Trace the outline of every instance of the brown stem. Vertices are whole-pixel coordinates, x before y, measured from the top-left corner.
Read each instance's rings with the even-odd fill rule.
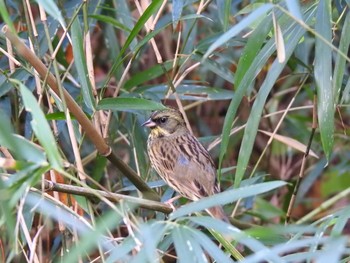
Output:
[[[99,196],[103,197],[113,202],[117,202],[124,201],[138,205],[140,207],[161,212],[165,214],[170,214],[173,210],[170,206],[159,202],[148,200],[130,196],[119,194],[98,190],[87,188],[70,185],[67,184],[55,183],[51,181],[45,180],[44,185],[45,191],[55,191],[63,193],[73,194],[90,198],[95,198]]]
[[[154,190],[153,190],[126,164],[115,155],[112,150],[95,128],[76,102],[64,88],[63,90],[63,96],[69,110],[75,117],[85,132],[87,136],[95,146],[99,153],[104,156],[126,176],[147,198],[154,200],[159,200],[159,197]],[[3,26],[2,31],[16,49],[18,54],[31,64],[43,80],[47,76],[47,82],[51,88],[56,94],[60,94],[59,88],[54,77],[38,57],[14,34],[9,30],[7,26]]]
[[[132,203],[137,205],[143,208],[161,212],[165,214],[169,214],[174,211],[170,206],[156,201],[146,200],[139,198],[98,190],[69,185],[67,184],[56,183],[45,179],[44,184],[44,191],[54,191],[82,196],[89,198],[95,198],[99,196],[103,197],[113,202],[117,202],[124,201]],[[254,227],[260,227],[255,225],[232,218],[229,218],[231,224],[241,229],[248,229]]]
[[[314,100],[313,109],[312,114],[313,112],[312,128],[308,144],[303,157],[301,166],[297,180],[294,186],[294,187],[291,199],[289,203],[288,208],[286,215],[285,224],[289,224],[291,218],[292,212],[296,199],[297,194],[302,181],[304,177],[306,161],[309,154],[316,129],[318,124],[317,123],[317,113],[316,109],[317,101],[317,97],[315,93],[314,95]]]

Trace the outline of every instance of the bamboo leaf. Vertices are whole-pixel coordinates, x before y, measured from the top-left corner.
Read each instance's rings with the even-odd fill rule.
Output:
[[[107,98],[99,101],[97,108],[99,110],[112,110],[121,111],[142,110],[152,110],[163,109],[166,107],[165,106],[159,103],[152,101],[144,99],[138,98]]]
[[[62,160],[58,150],[56,142],[49,125],[37,101],[31,92],[20,82],[16,80],[11,80],[19,86],[19,89],[22,96],[23,101],[26,111],[30,113],[32,117],[31,126],[37,138],[41,145],[45,150],[45,152],[51,165],[54,169],[58,170],[62,169]]]
[[[36,0],[36,2],[42,6],[48,14],[54,18],[58,21],[59,21],[63,28],[66,28],[66,25],[62,15],[59,9],[56,4],[53,0]]]
[[[265,4],[259,7],[246,17],[239,23],[234,26],[216,40],[209,48],[205,54],[204,53],[203,59],[206,59],[214,50],[227,42],[232,38],[238,34],[244,29],[248,27],[254,22],[262,16],[267,14],[265,13],[269,12],[273,7],[274,6],[271,4]]]
[[[339,45],[339,49],[343,54],[338,52],[337,55],[334,70],[333,80],[334,98],[334,102],[338,104],[339,96],[343,86],[344,71],[345,72],[347,64],[346,63],[346,58],[342,55],[344,54],[349,54],[348,53],[350,42],[350,34],[346,33],[350,31],[350,14],[348,13],[347,12],[343,25],[342,32]],[[347,84],[346,88],[344,90],[342,95],[341,102],[348,101],[350,90],[350,86]]]
[[[327,159],[329,160],[333,145],[334,127],[334,101],[332,85],[332,50],[330,44],[332,40],[331,9],[330,8],[331,1],[327,0],[321,0],[317,9],[315,30],[323,39],[316,37],[315,44],[315,68],[314,75],[317,86],[317,110],[319,126],[323,148]]]
[[[253,147],[259,124],[261,118],[261,114],[267,98],[278,77],[284,68],[286,63],[294,51],[300,40],[304,34],[305,30],[295,22],[290,24],[285,31],[286,38],[288,38],[288,42],[285,47],[286,49],[286,59],[284,63],[280,63],[277,59],[273,62],[265,79],[259,90],[259,92],[254,103],[248,120],[246,126],[239,153],[237,164],[237,169],[235,177],[235,187],[239,186],[247,167],[251,154]],[[313,12],[310,12],[305,22],[309,22],[312,17]]]
[[[236,201],[240,199],[258,195],[267,192],[285,185],[285,182],[279,181],[275,181],[273,182],[269,182],[252,185],[238,188],[239,189],[233,189],[222,192],[212,196],[202,198],[199,200],[185,205],[178,209],[170,215],[170,219],[173,220],[180,217],[209,208],[215,206],[228,204]]]
[[[85,105],[90,109],[93,110],[95,109],[95,102],[92,93],[92,89],[87,68],[86,59],[84,52],[83,43],[83,36],[78,17],[73,22],[71,29],[72,37],[72,42],[74,58],[75,65],[77,70],[80,81]]]

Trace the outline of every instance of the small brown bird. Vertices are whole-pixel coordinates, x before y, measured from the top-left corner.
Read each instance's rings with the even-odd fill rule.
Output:
[[[163,180],[179,193],[183,196],[191,200],[197,200],[203,197],[209,196],[219,192],[219,188],[216,178],[216,169],[213,161],[208,152],[190,132],[187,128],[182,115],[178,110],[172,108],[168,108],[163,110],[155,111],[150,117],[142,126],[148,126],[151,130],[147,143],[148,154],[153,167]],[[217,206],[208,209],[207,212],[214,217],[222,220],[229,221],[221,206]]]

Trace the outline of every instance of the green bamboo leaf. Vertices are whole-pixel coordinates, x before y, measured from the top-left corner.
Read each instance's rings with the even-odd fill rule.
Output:
[[[2,128],[0,130],[0,145],[5,147],[10,150],[12,154],[16,160],[24,160],[24,161],[37,163],[43,165],[47,165],[46,157],[44,151],[40,150],[38,146],[22,137],[18,135],[15,135],[10,121],[4,113],[4,112],[0,111],[0,123],[2,124]]]
[[[253,32],[245,46],[241,56],[238,63],[234,81],[235,87],[239,87],[241,82],[256,56],[257,56],[269,33],[272,29],[272,21],[270,17],[266,17],[262,22]]]
[[[41,5],[48,14],[57,20],[61,24],[63,28],[67,28],[66,27],[65,21],[59,9],[56,4],[53,0],[36,0],[37,3]]]
[[[159,33],[165,31],[163,30],[173,23],[169,22],[168,23],[164,23],[163,25],[158,27],[144,36],[142,38],[137,45],[134,46],[132,50],[135,52],[141,48],[149,42],[149,40],[156,36]],[[180,21],[193,20],[202,19],[206,19],[210,21],[212,21],[211,19],[202,15],[194,14],[190,14],[192,15],[186,15],[180,18]],[[186,58],[181,58],[177,60],[180,61],[186,60],[184,59]]]
[[[140,237],[144,242],[144,246],[143,246],[148,259],[148,262],[152,262],[158,256],[158,252],[157,251],[159,243],[163,240],[165,233],[166,230],[167,232],[167,228],[166,224],[152,223],[154,224],[144,224],[140,225],[139,229]]]
[[[314,74],[317,87],[317,112],[322,144],[327,159],[329,160],[333,145],[334,137],[334,101],[332,85],[332,49],[330,45],[332,41],[332,32],[330,0],[322,0],[318,6],[317,10],[316,19],[317,19],[315,29],[318,34],[324,38],[322,39],[316,37],[315,44],[315,67]],[[329,43],[325,43],[326,40]]]
[[[252,251],[257,252],[264,250],[269,251],[269,261],[274,262],[280,261],[282,260],[279,255],[271,252],[267,246],[266,246],[259,240],[252,238],[253,235],[244,232],[235,227],[230,224],[214,218],[207,216],[196,216],[198,217],[190,216],[189,220],[210,230],[211,229],[216,231],[227,237],[231,237],[237,242],[247,247]],[[267,231],[270,237],[276,238],[276,234],[270,230]],[[261,228],[262,232],[265,228]],[[283,241],[287,241],[284,238]]]
[[[126,26],[115,19],[109,16],[103,15],[90,15],[88,16],[97,20],[111,25],[116,28],[118,28],[127,32],[131,32],[131,29],[127,27]]]
[[[184,84],[178,86],[176,90],[177,96],[182,100],[188,100],[197,101],[204,100],[202,101],[215,100],[226,100],[234,98],[234,92],[227,90],[218,88],[199,85]],[[145,96],[149,94],[153,97],[157,97],[159,99],[164,99],[168,90],[168,85],[161,85],[157,86],[136,89],[135,92],[142,92]],[[167,99],[171,99],[171,100],[175,99],[175,95],[171,94]]]
[[[185,2],[184,0],[173,0],[172,16],[173,26],[175,29],[177,25],[177,24],[179,21],[180,20]]]
[[[95,108],[95,102],[92,94],[92,90],[87,68],[86,59],[84,51],[83,42],[83,36],[80,24],[77,17],[72,24],[71,30],[72,38],[73,53],[74,57],[74,63],[76,67],[81,85],[81,88],[85,104],[89,109],[94,110]]]
[[[223,30],[226,31],[227,31],[227,30],[229,26],[230,21],[231,13],[232,0],[225,0],[224,3],[224,17],[223,26],[224,24]]]
[[[225,3],[226,1],[222,0],[216,0],[215,2],[217,10],[217,18],[218,18],[220,22],[223,27],[224,31],[227,31],[227,26],[225,29],[225,20],[227,17],[225,16],[227,11],[226,9],[225,11]],[[230,1],[228,1],[228,2],[232,2]],[[228,24],[227,25],[228,27]]]
[[[97,106],[97,110],[111,110],[122,111],[141,110],[152,110],[163,109],[166,107],[160,103],[144,99],[138,98],[107,98],[105,99],[100,100]]]
[[[57,111],[57,112],[46,114],[46,119],[49,120],[66,120],[66,114],[63,112]],[[70,116],[71,119],[75,119],[75,118],[71,113]]]
[[[130,79],[125,82],[124,87],[126,90],[130,90],[132,88],[151,80],[156,78],[164,74],[163,67],[164,67],[166,71],[168,71],[173,68],[174,60],[170,60],[163,63],[163,66],[158,64],[154,66],[150,67],[143,71],[133,74]],[[179,62],[180,63],[185,59],[180,59]]]
[[[341,104],[346,103],[350,101],[350,79],[349,77],[346,83],[345,87],[342,93],[342,97]]]
[[[194,229],[190,232],[193,237],[193,239],[197,241],[208,253],[217,262],[228,263],[232,263],[233,261],[230,257],[223,252],[209,237],[200,231]]]
[[[123,0],[116,0],[115,2],[117,7],[119,7],[117,9],[113,9],[113,12],[115,12],[115,16],[118,21],[126,27],[131,30],[134,28],[135,22],[134,15],[133,17],[134,8],[127,1]],[[134,38],[130,44],[130,48],[134,49],[136,44],[137,44],[138,40],[137,38]],[[124,38],[128,38],[130,32],[122,32]]]
[[[220,170],[229,142],[229,136],[233,121],[234,120],[239,106],[243,97],[255,79],[257,74],[265,65],[270,56],[272,55],[275,50],[274,41],[270,40],[260,51],[257,55],[255,49],[259,47],[259,43],[266,41],[266,32],[270,28],[272,28],[272,22],[270,17],[266,17],[263,21],[252,33],[252,38],[248,40],[247,47],[244,51],[242,58],[239,62],[239,65],[242,66],[243,70],[238,69],[235,76],[236,90],[235,95],[232,100],[227,111],[228,113],[225,118],[222,133],[222,140],[220,148],[219,163],[219,168]],[[253,52],[254,56],[249,55],[248,52]],[[249,60],[254,59],[252,62]]]
[[[0,13],[2,18],[6,24],[10,29],[13,34],[17,34],[17,32],[13,24],[13,22],[7,10],[7,7],[4,0],[0,0]]]
[[[189,231],[188,227],[187,229],[182,226],[177,226],[179,227],[175,227],[171,232],[171,235],[173,239],[175,248],[177,252],[178,258],[178,262],[184,262],[182,263],[191,262],[197,262],[193,248],[193,243],[197,242],[189,235]]]
[[[340,236],[344,233],[344,231],[346,228],[350,218],[350,209],[349,205],[338,212],[339,215],[338,216],[335,224],[333,228],[332,226],[331,236],[335,237]]]
[[[344,71],[345,72],[347,64],[346,59],[343,55],[344,54],[349,54],[348,53],[350,42],[350,34],[347,32],[350,32],[350,15],[348,12],[344,21],[339,45],[339,49],[343,54],[339,53],[339,51],[337,54],[334,71],[333,78],[334,101],[334,102],[338,104],[339,96],[343,86]],[[341,97],[341,102],[342,104],[346,97],[348,97],[349,91],[349,90],[344,89],[342,99]]]
[[[15,79],[20,81],[23,83],[25,82],[32,76],[31,73],[26,70],[22,68],[17,68],[10,76],[4,75],[6,74],[0,75],[0,97],[2,97],[10,91],[14,86],[12,82],[8,80],[10,79],[9,78]]]
[[[289,0],[285,2],[287,3],[286,4],[288,8],[288,9],[292,15],[301,21],[303,21],[302,13],[301,13],[299,1],[295,0]]]
[[[237,24],[230,29],[216,40],[209,48],[205,54],[204,53],[203,59],[206,59],[214,50],[227,42],[238,34],[244,29],[248,27],[262,16],[269,12],[273,7],[273,5],[271,4],[265,4],[259,7]]]
[[[203,66],[203,68],[208,69],[214,73],[230,83],[234,84],[234,75],[230,69],[226,64],[223,65],[215,60],[209,58],[203,61],[202,62],[202,57],[198,55],[194,55],[193,58],[194,59],[200,62]]]
[[[18,85],[23,101],[26,111],[30,113],[32,117],[31,124],[33,131],[41,145],[44,149],[51,166],[57,170],[62,170],[62,160],[58,150],[56,142],[49,125],[37,101],[31,92],[20,82],[16,80],[10,80]]]
[[[130,33],[121,50],[118,57],[113,64],[109,73],[108,72],[108,76],[102,86],[105,87],[110,78],[118,68],[120,64],[120,60],[124,55],[124,54],[129,47],[132,42],[137,36],[148,20],[159,8],[162,2],[161,0],[153,0],[151,3],[144,12],[135,25]]]
[[[322,263],[337,262],[341,262],[344,253],[347,249],[347,237],[343,236],[342,237],[331,239],[322,246],[323,248],[318,255],[315,255],[315,259],[314,262]]]
[[[173,220],[180,217],[196,212],[201,211],[214,206],[219,205],[223,205],[231,203],[243,198],[254,196],[267,192],[285,185],[286,183],[282,181],[275,181],[273,182],[269,182],[252,185],[238,188],[239,189],[233,189],[222,192],[212,196],[202,198],[199,200],[185,205],[181,207],[171,214],[169,219]]]
[[[105,262],[107,263],[122,262],[127,262],[128,257],[127,257],[129,253],[130,253],[134,250],[137,245],[135,241],[135,238],[131,236],[124,238],[122,242],[120,242],[119,246],[115,248],[109,253],[109,257],[107,258]]]
[[[284,31],[285,35],[288,40],[285,47],[286,57],[285,61],[281,64],[277,59],[273,62],[265,79],[259,90],[258,94],[254,103],[248,120],[246,126],[239,153],[237,164],[237,168],[235,178],[235,187],[239,186],[247,167],[250,158],[262,113],[267,98],[278,77],[284,68],[286,64],[305,32],[304,28],[300,27],[298,23],[294,22],[295,23],[291,23],[291,27]],[[310,21],[312,17],[312,13],[311,11],[306,20],[306,23]]]
[[[13,135],[13,138],[17,145],[21,146],[20,147],[19,152],[20,150],[23,159],[30,162],[34,162],[43,166],[44,166],[48,165],[45,152],[32,142],[29,141],[23,137],[19,135]]]
[[[54,203],[57,202],[51,199],[45,199],[40,193],[30,192],[25,200],[26,205],[33,211],[39,212],[44,215],[56,221],[59,221],[75,230],[81,237],[79,244],[79,246],[75,246],[65,253],[62,258],[63,262],[77,262],[77,260],[82,258],[82,255],[86,255],[86,252],[95,249],[99,246],[110,251],[116,246],[108,240],[105,235],[108,230],[111,230],[119,224],[122,218],[121,214],[116,212],[112,209],[99,218],[93,226],[86,221],[81,222],[81,216],[74,212],[73,210],[69,209],[61,203]]]

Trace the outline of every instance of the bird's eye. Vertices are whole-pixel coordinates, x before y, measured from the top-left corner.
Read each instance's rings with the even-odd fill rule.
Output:
[[[167,119],[166,117],[161,117],[159,120],[160,123],[165,123]]]

